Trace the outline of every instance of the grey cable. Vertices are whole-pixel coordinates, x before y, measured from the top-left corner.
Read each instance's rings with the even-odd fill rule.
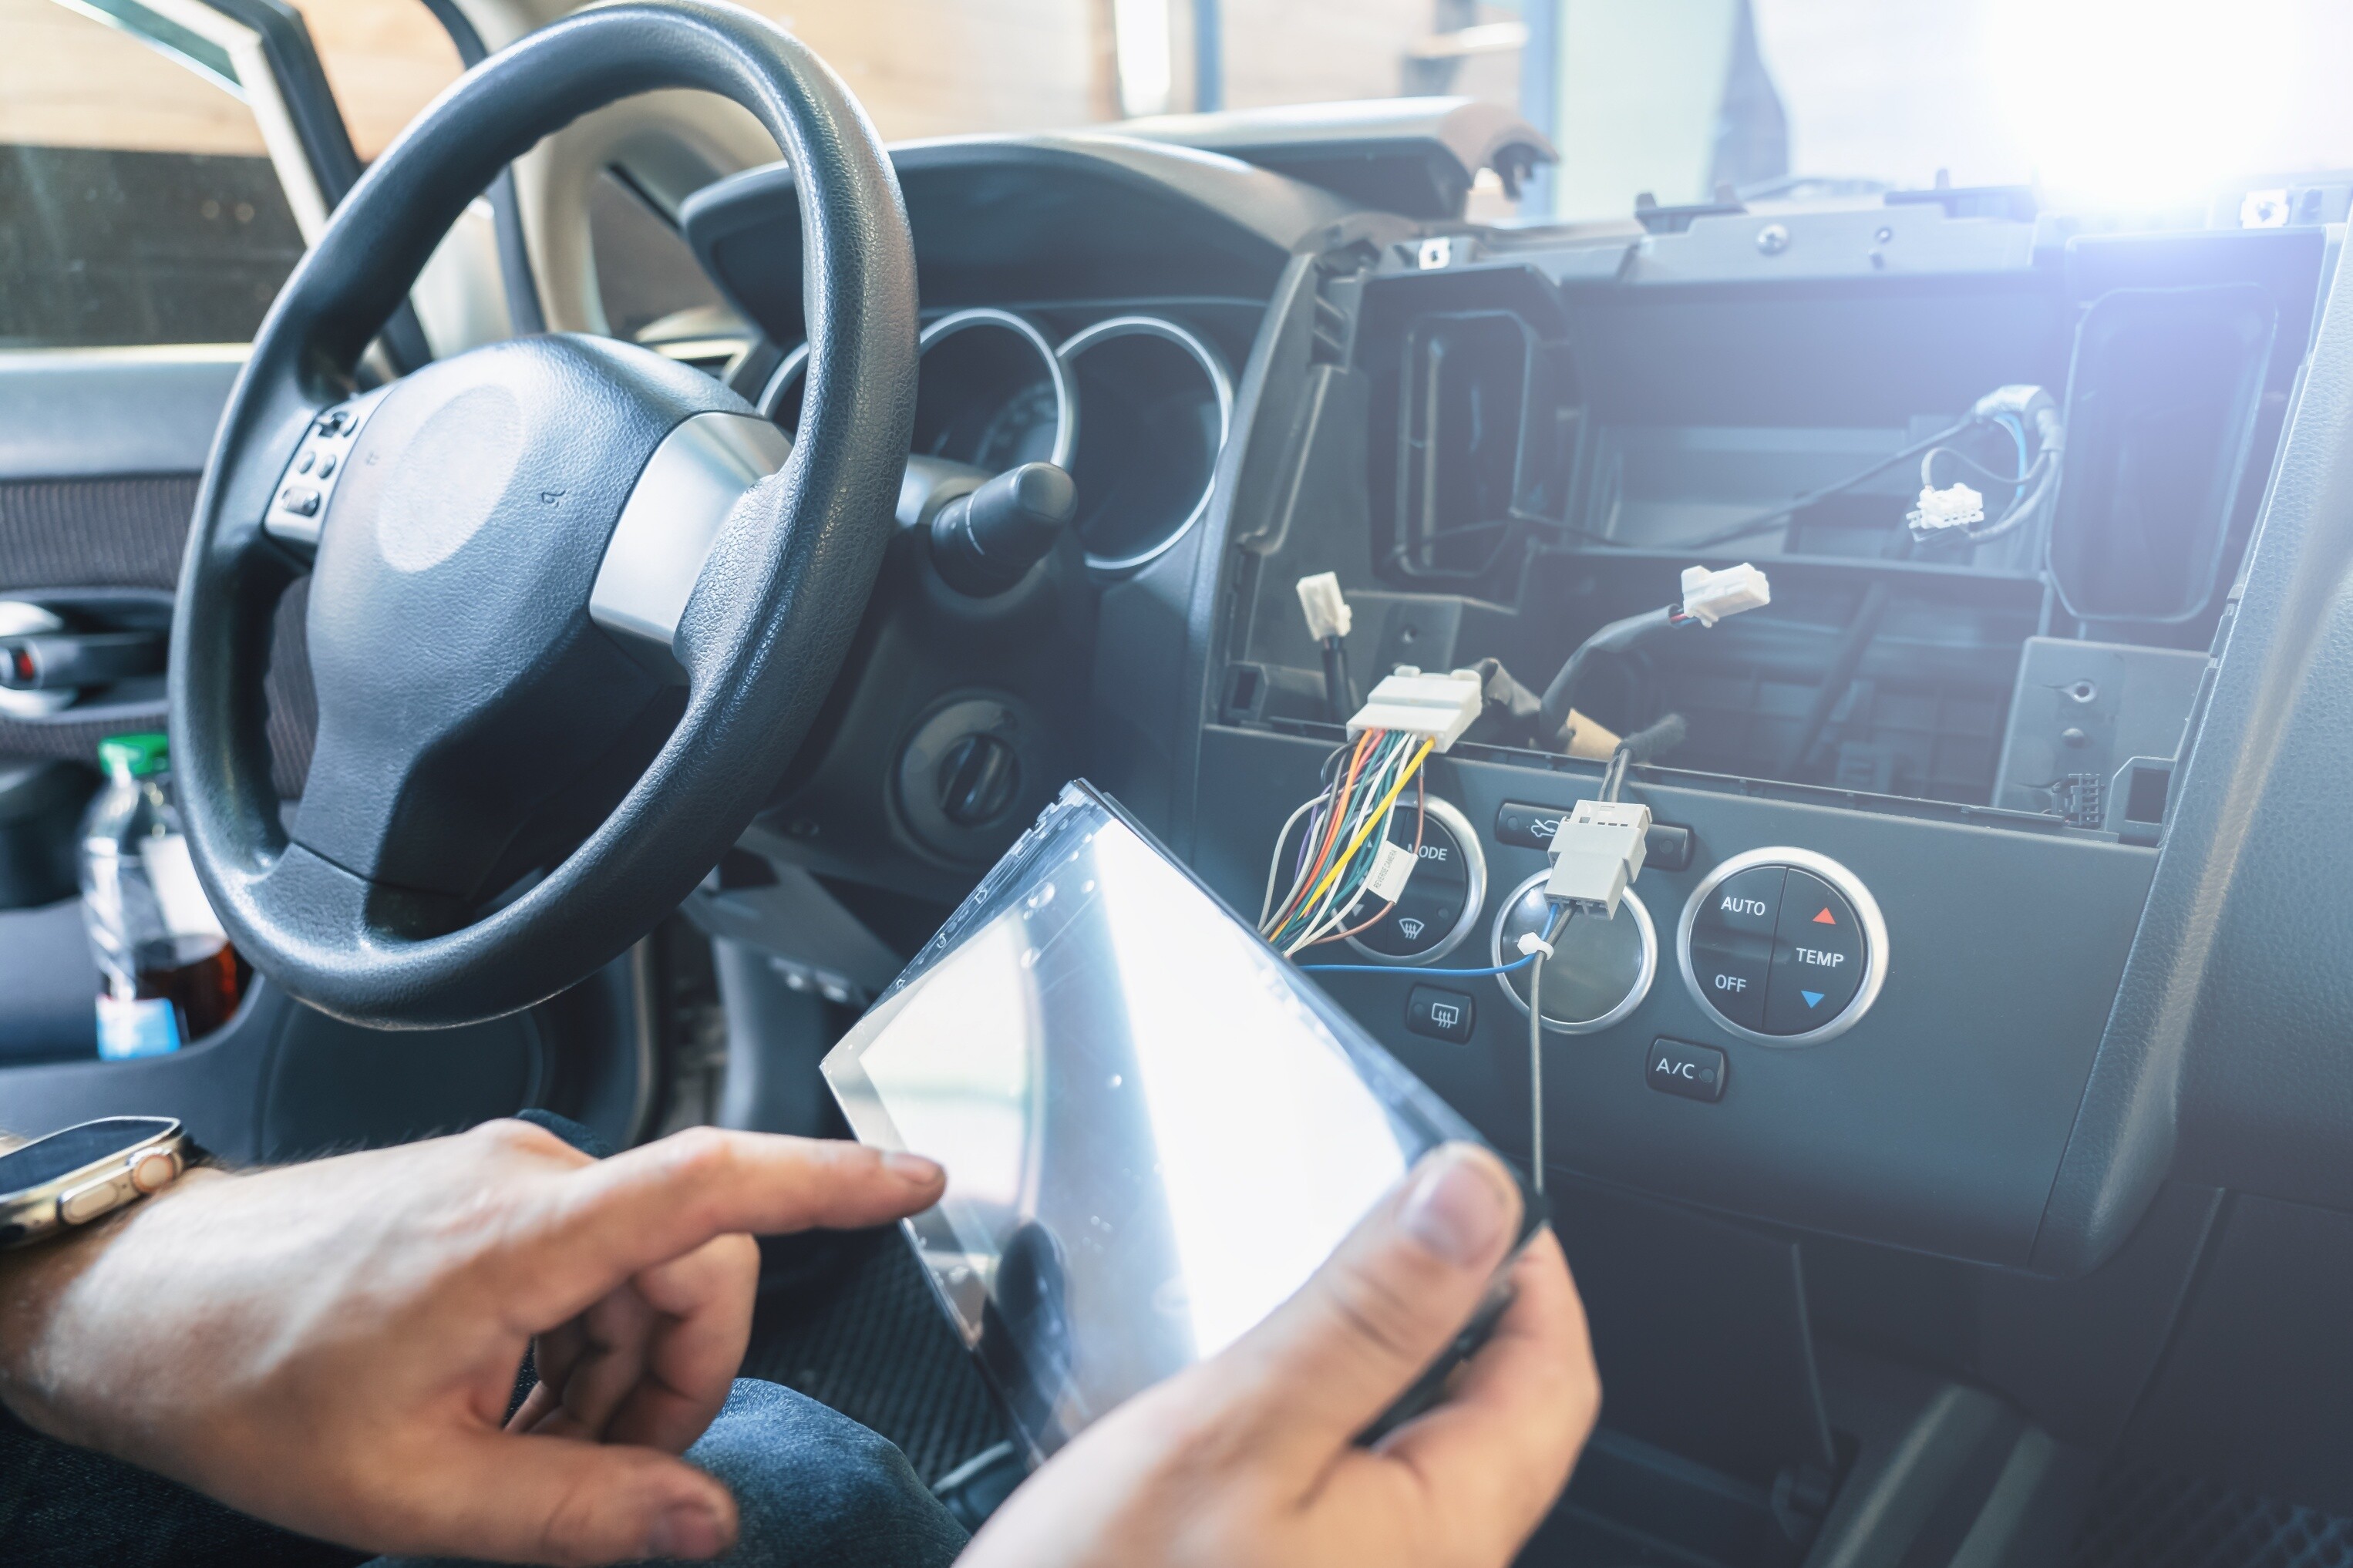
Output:
[[[1530,1022],[1529,1052],[1531,1113],[1531,1173],[1534,1191],[1539,1194],[1545,1191],[1544,1108],[1542,1058],[1542,1018],[1540,1004],[1541,981],[1546,960],[1540,952],[1530,969],[1528,1006]]]
[[[1531,1172],[1533,1190],[1541,1195],[1545,1189],[1544,1104],[1542,1058],[1543,1019],[1541,1010],[1541,979],[1550,953],[1541,951],[1535,952],[1529,972],[1528,1012],[1530,1020],[1529,1052],[1531,1115]],[[1574,919],[1575,910],[1553,902],[1547,904],[1545,924],[1538,938],[1547,944]]]
[[[1630,763],[1631,753],[1622,743],[1612,753],[1605,766],[1598,798],[1604,803],[1615,803],[1620,800],[1627,770]]]

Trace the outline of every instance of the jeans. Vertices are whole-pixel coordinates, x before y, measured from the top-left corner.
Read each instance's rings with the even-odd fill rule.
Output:
[[[778,1384],[738,1379],[724,1409],[685,1458],[726,1482],[736,1498],[741,1520],[740,1542],[720,1562],[736,1568],[932,1568],[952,1563],[966,1541],[965,1532],[923,1485],[893,1445],[843,1415]],[[53,1442],[0,1413],[0,1557],[15,1568],[345,1568],[362,1563],[362,1553],[303,1538],[248,1518],[178,1484],[99,1454]],[[417,1560],[375,1559],[369,1568],[417,1568]]]

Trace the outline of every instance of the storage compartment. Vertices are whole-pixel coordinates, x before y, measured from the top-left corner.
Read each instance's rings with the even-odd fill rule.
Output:
[[[1571,444],[1567,438],[1577,410],[1566,400],[1566,352],[1545,342],[1527,321],[1507,310],[1436,313],[1415,321],[1407,331],[1398,371],[1395,563],[1405,573],[1482,571],[1509,544],[1513,519],[1543,520],[1557,515]]]
[[[2069,403],[2071,481],[2063,490],[2050,544],[2050,577],[2064,609],[2081,621],[2176,622],[2197,616],[2216,590],[2233,500],[2245,469],[2275,333],[2276,310],[2264,289],[2243,284],[2184,289],[2118,289],[2092,303],[2078,331]]]

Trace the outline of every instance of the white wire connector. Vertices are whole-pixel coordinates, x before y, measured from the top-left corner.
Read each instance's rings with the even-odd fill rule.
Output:
[[[1418,854],[1414,847],[1384,839],[1366,879],[1364,891],[1369,898],[1385,902],[1393,902],[1402,894],[1418,865]]]
[[[1352,611],[1344,595],[1336,574],[1328,572],[1298,578],[1296,588],[1311,638],[1320,643],[1334,637],[1345,637],[1352,628]]]
[[[1926,486],[1920,489],[1916,510],[1908,514],[1906,520],[1915,540],[1926,540],[1941,536],[1948,530],[1973,526],[1985,519],[1982,494],[1965,483],[1957,482],[1945,489]]]
[[[1769,582],[1765,573],[1747,562],[1736,566],[1715,571],[1697,564],[1685,569],[1681,579],[1682,598],[1681,614],[1708,627],[1731,616],[1769,605],[1771,597]]]
[[[1649,806],[1634,803],[1583,800],[1559,821],[1547,850],[1553,868],[1544,893],[1546,899],[1613,920],[1627,888],[1638,878],[1644,863],[1651,816]]]
[[[1435,752],[1445,752],[1482,713],[1482,682],[1477,671],[1465,669],[1441,674],[1427,674],[1411,666],[1400,666],[1376,685],[1364,706],[1348,721],[1347,731],[1351,738],[1368,731],[1385,731],[1430,738]]]

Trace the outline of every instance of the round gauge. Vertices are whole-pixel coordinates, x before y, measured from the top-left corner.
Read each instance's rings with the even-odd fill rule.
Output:
[[[987,472],[1000,472],[1028,461],[1048,461],[1068,468],[1077,434],[1077,413],[1068,374],[1043,334],[1023,317],[1002,310],[977,308],[952,312],[930,324],[921,334],[918,396],[912,447],[916,453],[970,465]]]
[[[1554,956],[1543,961],[1542,1001],[1546,1030],[1579,1036],[1605,1029],[1625,1018],[1646,997],[1655,974],[1658,952],[1656,929],[1641,898],[1630,889],[1623,895],[1614,919],[1579,911],[1554,931]],[[1535,874],[1515,888],[1495,921],[1492,948],[1498,966],[1518,956],[1517,944],[1522,934],[1539,929],[1547,917],[1547,871]],[[1522,970],[1495,976],[1517,1012],[1526,1016],[1529,974]]]
[[[1060,423],[1060,405],[1053,384],[1042,377],[1015,394],[994,411],[980,426],[975,441],[976,454],[970,460],[979,468],[1001,473],[1029,462],[1052,461]]]
[[[991,475],[1036,460],[1069,467],[1077,435],[1076,409],[1068,373],[1043,334],[1022,316],[989,307],[955,311],[933,321],[921,334],[917,410],[912,448],[918,455],[944,458]],[[771,374],[757,403],[761,413],[790,433],[797,430],[808,350],[802,344],[787,353]]]
[[[1083,429],[1071,469],[1078,489],[1077,526],[1090,565],[1103,572],[1142,566],[1168,549],[1208,512],[1218,460],[1229,432],[1234,395],[1223,362],[1202,339],[1174,322],[1153,317],[1124,316],[1099,322],[1069,338],[1056,353],[1074,382]]]

